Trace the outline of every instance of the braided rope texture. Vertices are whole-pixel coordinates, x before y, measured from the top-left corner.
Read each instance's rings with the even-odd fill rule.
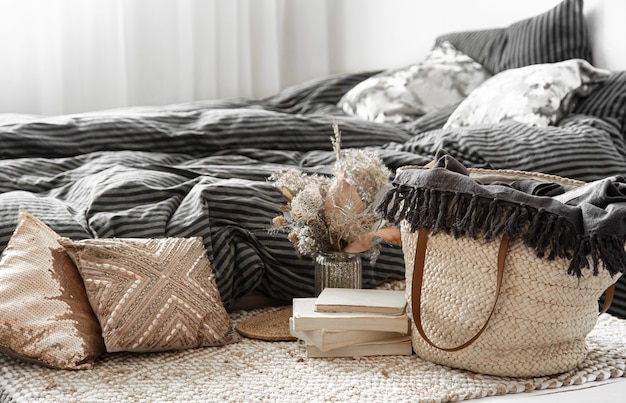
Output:
[[[570,385],[577,385],[624,376],[626,369],[626,321],[605,314],[600,317],[596,326],[586,338],[589,352],[577,368],[558,375],[529,378],[513,378],[484,375],[440,365],[412,356],[397,356],[350,358],[306,358],[305,346],[297,342],[271,342],[245,338],[241,342],[224,346],[145,354],[122,353],[108,354],[89,371],[61,371],[30,364],[7,356],[0,356],[0,365],[3,369],[0,385],[4,392],[4,401],[21,402],[173,402],[179,401],[212,402],[270,401],[275,402],[314,401],[318,402],[369,401],[445,402],[466,400],[490,396],[552,389]],[[238,311],[231,314],[233,323],[271,310]]]

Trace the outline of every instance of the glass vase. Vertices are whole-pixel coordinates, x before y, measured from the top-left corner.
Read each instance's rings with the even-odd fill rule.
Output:
[[[318,296],[324,288],[362,288],[362,267],[361,256],[357,254],[342,252],[319,252],[315,258],[315,296]]]

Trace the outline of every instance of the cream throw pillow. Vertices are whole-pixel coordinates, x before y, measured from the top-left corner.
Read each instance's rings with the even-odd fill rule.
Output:
[[[84,281],[90,303],[101,324],[103,337],[108,352],[130,351],[135,352],[163,351],[208,346],[221,345],[239,340],[233,329],[217,288],[214,275],[201,238],[123,239],[93,239],[76,241],[61,237],[60,241],[75,262]]]
[[[22,208],[18,215],[17,226],[0,260],[0,352],[43,365],[65,369],[80,369],[91,368],[95,360],[105,351],[99,324],[90,307],[82,280],[73,262],[57,242],[58,234]]]
[[[430,51],[422,62],[401,68],[384,71],[361,82],[347,92],[337,104],[346,114],[368,120],[380,122],[395,123],[412,121],[419,117],[460,101],[466,97],[471,91],[492,75],[486,69],[466,55],[458,51],[449,42],[444,42]]]
[[[556,123],[559,113],[566,114],[566,110],[560,111],[562,100],[575,89],[580,93],[588,93],[610,76],[609,71],[593,67],[589,62],[581,59],[572,59],[563,62],[532,65],[503,71],[490,78],[475,89],[460,104],[443,127],[463,127],[484,124],[494,124],[510,119],[533,126],[545,127]]]

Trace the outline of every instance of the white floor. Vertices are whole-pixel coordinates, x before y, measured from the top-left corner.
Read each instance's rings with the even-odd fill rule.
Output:
[[[510,394],[502,396],[491,397],[484,399],[485,403],[505,402],[518,403],[522,402],[543,403],[591,403],[600,402],[605,403],[622,402],[626,402],[626,377],[610,379],[606,381],[589,382],[578,386],[571,386],[532,392],[530,393]]]

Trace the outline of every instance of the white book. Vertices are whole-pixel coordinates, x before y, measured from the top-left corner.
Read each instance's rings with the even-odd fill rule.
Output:
[[[291,335],[303,341],[308,345],[313,345],[323,352],[333,349],[343,347],[350,345],[396,339],[402,335],[402,333],[394,332],[375,331],[365,330],[335,330],[323,329],[303,331],[295,331],[293,328],[293,318],[290,318],[290,331]]]
[[[356,289],[344,288],[325,288],[319,295],[315,304],[315,310],[319,312],[364,312],[385,314],[392,315],[404,315],[407,302],[405,291],[401,290]]]
[[[392,355],[412,355],[412,347],[410,335],[404,335],[394,339],[375,342],[358,344],[341,347],[333,349],[327,351],[323,351],[313,345],[306,345],[306,354],[309,358],[332,357],[354,357]]]
[[[324,329],[335,330],[369,330],[376,331],[395,332],[405,334],[409,332],[409,319],[407,315],[390,315],[367,313],[323,312],[316,312],[314,308],[317,298],[293,298],[293,327],[295,331],[304,331]]]

